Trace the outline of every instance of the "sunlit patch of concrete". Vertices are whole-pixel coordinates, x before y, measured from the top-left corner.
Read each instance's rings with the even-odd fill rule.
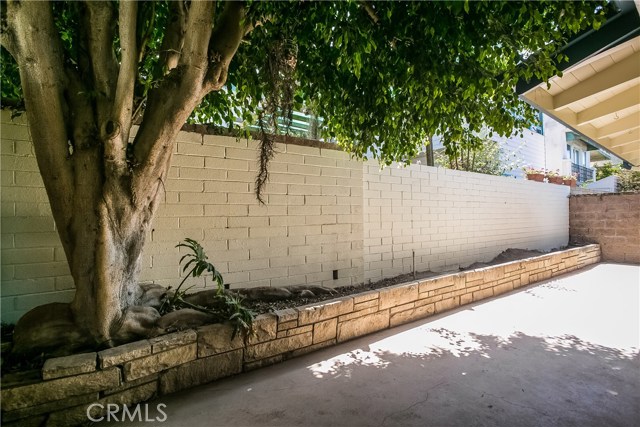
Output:
[[[543,343],[545,350],[563,355],[570,349],[592,353],[597,350],[608,349],[615,350],[615,357],[632,359],[640,353],[640,267],[630,265],[600,264],[587,270],[544,282],[536,286],[488,301],[472,305],[438,317],[384,338],[370,343],[368,347],[342,354],[307,367],[318,378],[328,375],[345,375],[349,366],[372,366],[383,368],[390,366],[384,355],[397,355],[419,357],[436,357],[445,354],[461,357],[472,355],[490,357],[485,337],[491,337],[491,345],[502,347],[512,345],[515,338],[524,336],[539,338]]]
[[[351,373],[350,366],[370,366],[380,368],[385,368],[390,362],[386,361],[379,357],[375,351],[371,351],[360,349],[354,351],[342,354],[313,365],[310,368],[316,378],[322,378],[326,375],[332,375],[338,377],[343,376],[350,377]]]

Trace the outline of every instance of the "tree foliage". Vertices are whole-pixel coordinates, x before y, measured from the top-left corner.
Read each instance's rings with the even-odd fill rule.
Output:
[[[622,170],[621,165],[613,165],[610,161],[600,166],[596,166],[596,180],[600,180],[608,177],[614,175],[618,175]]]
[[[236,127],[235,118],[240,117],[245,125],[256,124],[267,116],[285,116],[293,110],[310,110],[324,119],[323,137],[334,139],[348,151],[360,157],[370,153],[385,163],[411,160],[429,135],[446,134],[445,147],[454,147],[463,137],[466,125],[471,131],[487,126],[503,136],[534,121],[534,111],[518,99],[513,87],[519,79],[547,79],[557,72],[556,64],[565,58],[556,52],[569,36],[591,27],[598,27],[604,20],[604,4],[593,2],[368,2],[356,1],[324,2],[290,2],[247,2],[245,19],[255,28],[246,36],[231,63],[225,87],[207,94],[188,121]],[[137,64],[135,91],[135,111],[141,113],[145,108],[149,91],[167,78],[163,57],[172,54],[162,48],[173,18],[169,2],[145,1],[139,4],[137,35],[141,47]],[[64,62],[82,68],[80,37],[84,36],[81,15],[85,11],[81,2],[55,2],[53,7],[58,31],[64,47]],[[2,97],[16,101],[20,98],[17,67],[2,50]],[[111,47],[119,54],[119,40],[114,36]],[[216,16],[220,16],[223,5],[221,1],[216,7]],[[274,131],[274,126],[266,125],[265,131]]]
[[[634,170],[621,170],[618,174],[617,191],[622,192],[640,192],[640,171]]]
[[[604,164],[596,167],[596,180],[600,180],[612,176],[617,176],[617,192],[636,192],[640,191],[640,171],[629,170],[623,169],[621,165],[615,165],[610,162]]]
[[[447,154],[445,149],[435,151],[435,162],[436,166],[457,170],[500,176],[519,167],[521,160],[515,152],[506,153],[499,143],[485,137],[477,136],[477,143],[472,145],[464,141],[456,145],[461,148],[454,154]]]

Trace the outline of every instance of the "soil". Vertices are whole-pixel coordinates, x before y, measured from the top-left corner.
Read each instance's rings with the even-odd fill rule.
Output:
[[[278,310],[307,305],[345,296],[383,288],[406,282],[432,277],[454,272],[476,269],[541,255],[549,252],[545,252],[534,250],[512,249],[507,249],[488,262],[476,262],[464,268],[442,272],[422,271],[415,274],[411,273],[401,275],[371,283],[334,288],[334,293],[330,294],[317,295],[313,297],[307,297],[295,295],[291,298],[284,299],[277,301],[245,301],[244,305],[249,308],[257,314],[269,313]]]

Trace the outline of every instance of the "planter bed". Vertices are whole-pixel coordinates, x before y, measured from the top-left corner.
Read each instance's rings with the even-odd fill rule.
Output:
[[[585,267],[600,261],[600,245],[588,245],[492,266],[413,281],[295,308],[284,309],[258,316],[254,322],[254,334],[245,338],[237,336],[232,340],[232,328],[224,324],[214,324],[135,342],[98,352],[81,354],[47,360],[41,372],[41,377],[30,383],[11,384],[8,378],[2,378],[2,425],[31,426],[69,426],[87,423],[87,407],[92,404],[95,410],[106,409],[108,404],[135,404],[156,397],[278,362],[371,333],[420,319]],[[99,412],[91,412],[92,416],[99,417]]]

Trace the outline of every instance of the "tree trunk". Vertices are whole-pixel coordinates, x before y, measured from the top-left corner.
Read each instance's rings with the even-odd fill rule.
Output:
[[[17,61],[35,154],[48,196],[57,230],[75,283],[76,293],[71,305],[58,304],[48,326],[65,325],[65,330],[45,338],[49,347],[68,337],[75,337],[79,346],[90,340],[94,346],[109,346],[154,333],[159,314],[155,308],[140,306],[141,289],[137,283],[145,237],[158,206],[171,160],[174,139],[193,110],[207,93],[219,89],[225,84],[229,65],[244,36],[254,27],[245,21],[244,2],[227,2],[219,18],[215,14],[215,2],[174,3],[171,7],[176,19],[166,30],[163,48],[176,54],[163,55],[159,69],[167,71],[149,92],[142,122],[133,142],[129,138],[132,121],[135,86],[144,43],[139,37],[142,13],[137,9],[142,3],[131,1],[111,2],[78,2],[78,32],[74,39],[77,58],[69,58],[62,45],[50,2],[24,2],[7,0],[0,28],[0,42]],[[25,315],[25,328],[16,327],[16,336],[31,336],[35,348],[44,335],[25,331],[38,331],[38,319],[47,311],[41,308]],[[117,39],[119,55],[114,54]]]
[[[93,337],[98,346],[110,346],[138,335],[146,335],[141,329],[138,334],[130,331],[128,308],[137,305],[141,292],[137,280],[140,269],[142,252],[149,222],[143,212],[133,211],[118,219],[116,215],[117,210],[107,202],[99,200],[94,209],[88,209],[88,214],[74,217],[70,239],[75,243],[69,264],[76,288],[76,293],[71,306],[75,321]],[[105,200],[122,200],[122,195],[107,194],[103,194]],[[148,321],[160,316],[152,312]]]
[[[435,166],[434,158],[433,145],[433,137],[429,136],[428,140],[429,140],[428,144],[426,146],[426,156],[427,166]]]

